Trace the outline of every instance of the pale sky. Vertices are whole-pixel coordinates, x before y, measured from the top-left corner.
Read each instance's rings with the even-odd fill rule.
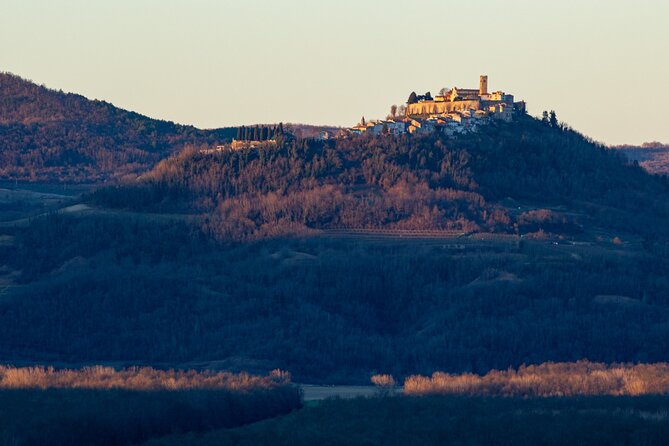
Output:
[[[0,71],[8,71],[55,89],[78,93],[153,117],[206,128],[278,121],[353,126],[363,115],[368,119],[385,117],[391,105],[404,103],[411,91],[436,93],[442,86],[477,87],[479,74],[489,75],[489,90],[503,90],[527,101],[530,114],[539,115],[543,109],[555,109],[559,118],[594,139],[611,144],[630,143],[657,140],[669,143],[667,83],[669,76],[669,0],[661,0],[341,0],[181,0],[0,0]]]

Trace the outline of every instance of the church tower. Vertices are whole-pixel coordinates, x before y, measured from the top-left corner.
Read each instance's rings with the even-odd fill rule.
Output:
[[[479,94],[480,96],[489,94],[488,93],[488,76],[486,75],[481,75],[480,78],[480,83]]]

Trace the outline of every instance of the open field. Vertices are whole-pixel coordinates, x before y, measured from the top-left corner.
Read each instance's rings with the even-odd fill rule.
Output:
[[[377,394],[378,390],[373,386],[348,386],[338,385],[328,386],[309,384],[301,384],[300,387],[303,393],[303,400],[306,402],[324,400],[330,398],[342,398],[347,399],[361,397],[369,397]]]
[[[17,191],[30,192],[37,194],[62,196],[71,197],[76,197],[91,190],[96,185],[90,184],[73,184],[61,183],[13,181],[0,181],[0,189]]]
[[[42,192],[37,192],[25,189],[6,189],[0,188],[0,223],[5,223],[10,221],[24,219],[60,209],[68,206],[75,202],[76,198],[70,195],[66,195]]]
[[[116,209],[107,209],[92,205],[84,199],[85,194],[93,190],[95,186],[89,185],[75,185],[43,183],[17,183],[0,181],[0,228],[4,227],[25,226],[33,219],[54,212],[58,212],[75,216],[100,215],[127,217],[141,217],[161,221],[167,221],[177,219],[186,219],[196,215],[189,215],[165,213],[153,213],[133,212]]]
[[[308,406],[291,414],[235,429],[214,431],[206,433],[169,436],[149,442],[150,446],[193,445],[229,445],[244,446],[249,445],[295,446],[320,444],[327,445],[347,445],[422,446],[450,444],[464,446],[531,446],[538,445],[557,446],[588,445],[665,446],[669,437],[669,397],[618,397],[544,398],[539,399],[460,397],[375,397],[367,398],[326,400],[317,405]]]

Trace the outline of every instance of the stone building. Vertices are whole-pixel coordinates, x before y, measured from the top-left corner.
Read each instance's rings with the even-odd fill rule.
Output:
[[[506,120],[512,120],[513,111],[525,112],[525,102],[514,102],[514,96],[501,91],[488,93],[488,79],[487,75],[480,75],[479,89],[467,89],[455,87],[433,98],[429,93],[422,96],[411,95],[406,110],[406,115],[410,117],[427,117],[437,115],[447,115],[455,112],[478,111],[484,112],[495,118]]]

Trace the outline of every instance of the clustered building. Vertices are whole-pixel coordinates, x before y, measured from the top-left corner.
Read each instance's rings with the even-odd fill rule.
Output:
[[[386,120],[363,122],[351,128],[351,133],[358,134],[369,132],[375,134],[431,133],[439,130],[450,135],[478,130],[478,126],[486,123],[493,119],[512,121],[515,113],[525,113],[526,105],[524,101],[514,102],[514,96],[501,91],[488,93],[488,79],[487,75],[480,75],[479,89],[465,89],[461,88],[443,89],[434,99],[429,92],[424,95],[411,94],[406,105],[405,113],[400,116],[390,117]]]

